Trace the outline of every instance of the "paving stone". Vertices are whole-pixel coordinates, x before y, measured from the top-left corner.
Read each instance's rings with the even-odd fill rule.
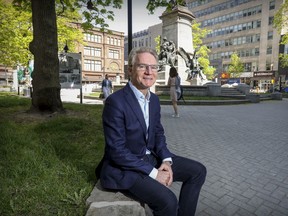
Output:
[[[256,210],[255,214],[261,216],[267,216],[271,215],[272,209],[266,206],[261,206]]]
[[[200,194],[196,216],[263,216],[267,215],[276,216],[288,216],[288,135],[287,131],[288,125],[288,100],[283,97],[283,101],[262,101],[256,104],[213,106],[179,105],[180,118],[176,119],[171,117],[172,105],[161,105],[162,122],[164,127],[168,145],[172,152],[201,162],[206,166],[208,171],[205,183]],[[173,183],[172,190],[179,195],[180,185]]]
[[[288,207],[287,205],[283,207],[279,205],[266,201],[262,204],[264,205],[274,210],[273,211],[276,215],[276,213],[279,214],[284,214],[286,216],[288,215]]]
[[[239,210],[239,206],[235,205],[231,203],[230,202],[227,206],[226,204],[223,210],[221,210],[222,215],[235,215],[235,213]]]
[[[271,195],[267,196],[267,195],[260,192],[259,192],[255,195],[258,197],[262,199],[270,202],[275,204],[279,204],[280,202],[280,200],[273,197]]]

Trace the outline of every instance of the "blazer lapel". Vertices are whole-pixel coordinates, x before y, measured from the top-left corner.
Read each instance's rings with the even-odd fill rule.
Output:
[[[141,125],[145,136],[146,136],[146,132],[147,130],[145,121],[141,108],[137,99],[130,87],[128,83],[124,88],[125,94],[126,92],[125,96],[126,102],[130,105],[131,109],[134,113],[139,121]]]
[[[155,107],[155,99],[154,101],[152,96],[151,94],[149,105],[149,122],[148,137],[148,141],[151,137],[151,134],[150,136],[151,131],[150,128],[154,128],[155,120],[154,118],[155,114],[155,109],[152,108]]]

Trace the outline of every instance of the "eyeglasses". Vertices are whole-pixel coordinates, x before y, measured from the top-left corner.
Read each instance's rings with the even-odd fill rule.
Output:
[[[142,72],[148,71],[150,68],[152,72],[157,72],[159,70],[159,66],[157,65],[153,65],[141,64],[137,64],[137,70],[138,70]]]

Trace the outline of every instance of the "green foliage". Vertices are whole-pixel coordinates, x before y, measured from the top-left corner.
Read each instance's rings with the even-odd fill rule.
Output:
[[[230,75],[230,77],[235,77],[233,78],[239,77],[242,72],[244,72],[244,67],[243,63],[242,63],[240,58],[237,53],[234,52],[231,56],[231,62],[228,68],[228,71],[227,71]]]
[[[85,215],[86,211],[86,206],[85,201],[91,192],[95,182],[95,176],[94,171],[101,158],[103,153],[104,143],[102,128],[101,116],[103,105],[63,104],[66,110],[66,114],[51,116],[53,115],[30,114],[22,111],[29,109],[30,99],[22,98],[0,93],[0,131],[1,135],[0,144],[0,215],[81,215]]]
[[[161,35],[157,35],[159,36],[155,37],[155,39],[154,39],[156,43],[156,45],[155,49],[157,53],[158,54],[159,54],[161,50],[160,51],[161,47]]]
[[[0,98],[1,101],[0,106],[1,109],[0,114],[1,114],[4,108],[9,108],[28,105],[30,104],[30,100],[26,99],[27,100],[18,97],[16,96],[11,96],[11,94],[1,93]],[[14,97],[12,101],[11,97]]]
[[[19,64],[26,66],[29,60],[34,58],[29,50],[29,43],[33,40],[32,25],[32,17],[31,4],[30,0],[14,0],[13,5],[10,3],[4,3],[4,0],[0,0],[0,16],[1,20],[0,37],[0,64],[13,67]],[[56,0],[56,5],[58,36],[58,46],[60,53],[67,42],[70,52],[75,52],[75,44],[83,44],[83,37],[82,30],[75,24],[80,22],[82,27],[86,30],[95,27],[99,27],[103,29],[109,27],[106,23],[106,19],[114,20],[114,12],[105,8],[111,6],[114,8],[119,9],[123,3],[123,0],[96,1],[92,1],[94,7],[90,10],[87,9],[87,0]]]
[[[273,23],[273,25],[281,35],[282,31],[282,30],[286,29],[286,33],[285,31],[284,34],[280,43],[284,45],[287,44],[288,44],[288,33],[287,29],[288,17],[288,1],[286,0],[280,7],[279,9],[274,16]],[[288,67],[288,54],[280,54],[279,57],[281,66],[284,67]]]
[[[73,8],[74,10],[81,9],[82,13],[83,22],[81,22],[81,27],[86,31],[90,29],[96,27],[98,27],[103,31],[110,26],[105,21],[110,20],[114,21],[114,14],[113,10],[109,10],[106,8],[120,9],[122,9],[121,8],[123,4],[123,0],[103,0],[105,1],[97,0],[91,0],[92,4],[88,9],[87,5],[88,0],[72,0],[75,1]]]
[[[281,33],[282,29],[288,26],[286,26],[288,22],[288,1],[284,1],[284,2],[280,7],[279,9],[274,16],[273,22],[273,26],[276,28],[279,33]]]
[[[282,53],[280,54],[279,55],[280,63],[282,67],[288,67],[288,54],[284,54]]]
[[[17,10],[10,4],[6,3],[2,0],[0,2],[0,21],[1,19],[0,26],[1,24],[0,31],[0,64],[7,66],[14,66],[18,63],[25,65],[27,64],[29,59],[31,59],[31,54],[28,49],[30,41],[32,40],[32,35],[31,28],[32,30],[31,20],[32,18],[30,13],[26,11],[21,11]]]
[[[214,75],[215,68],[214,68],[210,66],[209,55],[208,55],[210,51],[208,47],[202,45],[203,43],[202,39],[206,37],[206,36],[209,32],[209,30],[204,28],[200,28],[200,23],[198,23],[195,21],[193,21],[192,26],[193,47],[194,50],[197,50],[198,59],[199,63],[203,68],[203,72],[207,77],[207,79],[211,79],[215,76]]]
[[[146,8],[151,14],[153,14],[156,8],[161,7],[166,7],[166,10],[167,12],[172,10],[173,5],[170,2],[172,1],[164,0],[149,0],[147,5]],[[180,5],[185,5],[186,3],[186,1],[184,0],[175,0],[174,3]]]
[[[192,28],[193,44],[193,48],[197,50],[198,49],[199,49],[202,44],[203,44],[202,39],[206,37],[206,36],[209,32],[211,30],[209,30],[205,28],[200,28],[201,23],[198,23],[194,20],[192,24]]]

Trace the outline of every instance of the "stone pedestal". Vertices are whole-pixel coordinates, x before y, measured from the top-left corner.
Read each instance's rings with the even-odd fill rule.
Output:
[[[282,100],[282,93],[278,92],[274,92],[271,94],[271,98],[274,100]]]
[[[169,77],[169,73],[170,67],[169,65],[163,65],[161,69],[162,70],[158,72],[158,74],[157,81],[155,81],[159,84],[166,85],[168,81]]]
[[[240,84],[236,86],[236,89],[240,91],[241,92],[246,95],[250,93],[250,89],[251,89],[249,85],[245,84]]]
[[[190,80],[189,79],[190,85],[194,85],[198,86],[203,85],[202,81],[198,73],[195,77],[196,78],[194,78]]]
[[[214,97],[219,96],[221,95],[221,85],[216,83],[208,83],[206,84],[207,88],[207,95],[210,96],[216,96]]]
[[[178,5],[172,11],[163,13],[159,18],[163,21],[162,30],[162,38],[166,37],[168,41],[174,41],[177,51],[181,46],[188,53],[192,56],[193,51],[194,52],[193,48],[192,27],[192,22],[195,18],[191,11],[186,7]],[[186,80],[188,75],[185,71],[187,70],[186,64],[183,58],[178,55],[177,60],[177,64],[176,68],[181,79],[182,86]],[[164,80],[169,80],[166,76]],[[168,76],[169,78],[169,71]]]
[[[251,103],[259,103],[260,101],[260,95],[258,94],[250,93],[246,95],[246,99],[250,100]]]

